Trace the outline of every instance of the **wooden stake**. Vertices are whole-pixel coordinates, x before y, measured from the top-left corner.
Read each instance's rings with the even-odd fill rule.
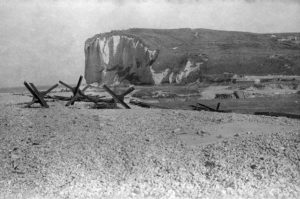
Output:
[[[48,89],[49,90],[43,91],[39,91],[35,86],[33,83],[28,84],[25,80],[24,83],[25,86],[29,91],[32,95],[33,97],[31,102],[27,104],[26,108],[27,107],[29,107],[35,103],[40,103],[42,107],[49,108],[49,107],[45,100],[44,99],[45,96],[55,88],[59,85],[57,84],[55,85]]]
[[[103,85],[103,87],[113,98],[114,99],[123,106],[127,109],[132,109],[122,100],[124,99],[121,99],[125,97],[121,95],[120,96],[116,94],[105,85]],[[128,94],[126,90],[125,94],[126,93]]]

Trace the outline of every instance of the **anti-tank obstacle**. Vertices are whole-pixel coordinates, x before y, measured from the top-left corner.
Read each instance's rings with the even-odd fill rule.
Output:
[[[85,86],[82,90],[79,88],[81,84],[82,80],[83,77],[81,75],[80,77],[76,86],[77,87],[73,87],[62,81],[59,81],[59,83],[71,90],[71,91],[73,94],[74,95],[68,98],[68,97],[59,96],[55,96],[56,99],[62,100],[66,100],[68,101],[66,105],[67,106],[74,105],[75,103],[75,101],[86,101],[90,102],[97,103],[101,100],[98,99],[102,97],[96,97],[85,95],[84,93],[89,87],[89,85]]]
[[[112,96],[116,103],[120,103],[121,105],[127,109],[131,109],[124,101],[125,96],[129,94],[130,93],[135,90],[134,87],[131,87],[128,89],[123,93],[119,95],[113,92],[110,88],[105,85],[103,85],[103,88]]]
[[[42,107],[48,108],[49,106],[46,102],[44,98],[52,99],[57,100],[68,101],[65,106],[67,106],[74,105],[76,101],[92,102],[95,103],[94,109],[95,108],[117,108],[116,104],[119,103],[124,107],[127,109],[131,109],[130,108],[124,101],[125,96],[135,90],[134,87],[131,87],[124,92],[120,94],[117,94],[111,90],[108,86],[104,85],[103,84],[103,88],[113,97],[109,99],[108,99],[103,96],[98,96],[86,95],[84,92],[91,86],[89,85],[85,86],[83,89],[79,89],[83,78],[84,77],[80,76],[76,86],[74,87],[62,81],[59,81],[60,84],[64,86],[68,89],[73,93],[73,95],[69,97],[56,95],[52,96],[47,95],[48,93],[58,86],[58,84],[55,85],[45,91],[39,91],[35,86],[33,83],[30,83],[24,82],[25,87],[27,88],[33,97],[32,101],[28,103],[26,107],[30,107],[32,104],[36,103],[40,103]]]
[[[33,83],[29,83],[29,85],[25,80],[24,83],[25,86],[29,91],[32,95],[32,97],[33,97],[31,102],[27,103],[26,107],[29,107],[35,103],[40,103],[42,107],[47,108],[49,108],[49,106],[45,100],[46,95],[58,86],[58,84],[56,84],[47,90],[45,91],[39,91]]]

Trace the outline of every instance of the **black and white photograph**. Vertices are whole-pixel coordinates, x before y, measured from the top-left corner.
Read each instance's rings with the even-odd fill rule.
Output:
[[[220,199],[300,199],[300,0],[0,0],[0,199]]]

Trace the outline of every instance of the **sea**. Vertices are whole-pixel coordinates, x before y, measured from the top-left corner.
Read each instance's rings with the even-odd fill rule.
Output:
[[[28,92],[27,88],[24,86],[22,87],[5,87],[1,88],[0,86],[0,93],[21,93]],[[49,89],[49,88],[54,85],[49,85],[47,86],[37,86],[37,89],[41,91]],[[59,88],[63,88],[60,84],[58,87]]]

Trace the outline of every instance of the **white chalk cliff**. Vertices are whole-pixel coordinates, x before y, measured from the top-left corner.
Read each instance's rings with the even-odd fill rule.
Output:
[[[154,62],[158,54],[158,50],[151,50],[145,46],[142,42],[137,39],[130,37],[122,35],[104,36],[95,37],[92,41],[87,42],[85,47],[86,57],[86,70],[85,77],[88,83],[92,83],[94,82],[111,84],[113,83],[117,83],[124,80],[135,81],[139,81],[138,78],[142,76],[145,83],[152,83],[152,78],[148,75],[150,71],[149,65]]]
[[[164,59],[164,54],[167,50],[163,48],[159,48],[159,45],[153,46],[147,45],[142,39],[134,35],[126,34],[119,32],[112,32],[110,33],[98,34],[86,41],[85,46],[85,78],[88,84],[95,83],[112,85],[124,82],[135,84],[150,84],[173,83],[185,83],[190,77],[196,77],[189,80],[194,81],[200,73],[201,66],[205,61],[202,59],[198,60],[203,55],[189,57],[179,54],[181,57],[180,61],[171,64]],[[167,58],[173,60],[177,55],[168,55]],[[176,47],[171,50],[175,50],[179,47]]]

